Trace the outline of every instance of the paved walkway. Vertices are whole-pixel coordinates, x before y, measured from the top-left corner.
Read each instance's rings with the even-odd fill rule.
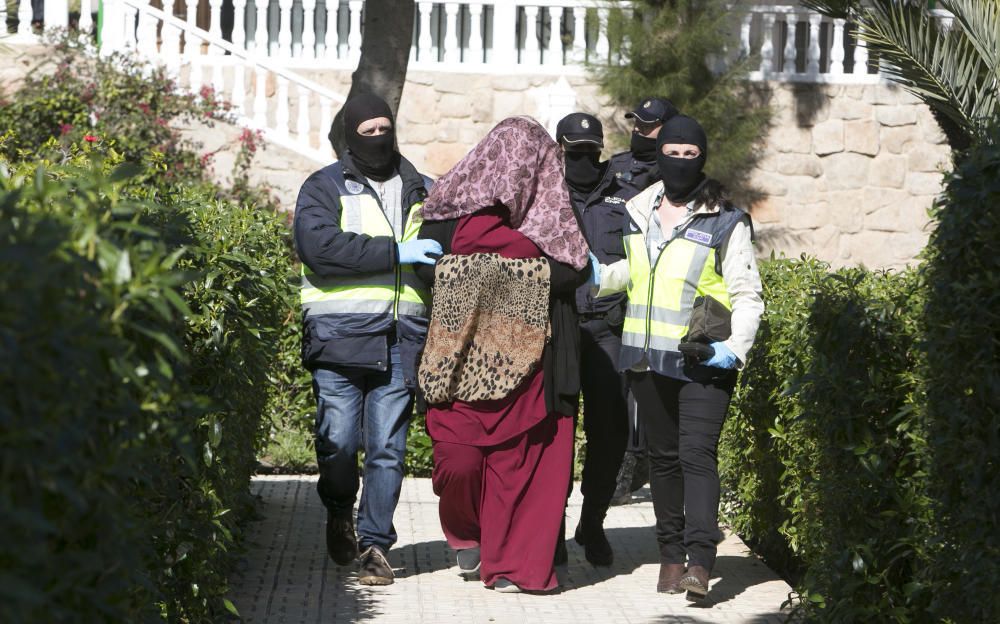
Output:
[[[751,555],[739,539],[731,535],[721,544],[708,605],[687,602],[684,595],[664,595],[655,592],[659,561],[652,528],[654,517],[647,489],[640,490],[634,504],[610,509],[606,524],[607,534],[616,554],[612,568],[595,568],[585,561],[581,547],[569,540],[569,564],[558,571],[562,589],[550,595],[502,594],[486,589],[479,581],[463,581],[455,572],[453,554],[442,537],[437,514],[437,501],[428,479],[406,479],[395,518],[399,541],[388,557],[396,572],[396,584],[376,589],[357,585],[355,567],[338,567],[326,555],[324,543],[325,513],[315,491],[315,476],[268,476],[253,479],[253,490],[262,498],[261,519],[248,527],[250,547],[242,569],[232,580],[232,598],[246,624],[312,624],[368,621],[393,623],[529,623],[550,624],[561,622],[640,623],[731,623],[776,624],[785,620],[781,607],[791,588]],[[567,531],[572,534],[579,516],[581,500],[576,487],[568,509]]]

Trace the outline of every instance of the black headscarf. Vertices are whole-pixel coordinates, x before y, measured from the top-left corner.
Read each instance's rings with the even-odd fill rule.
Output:
[[[707,137],[703,129],[696,120],[685,115],[677,115],[664,122],[657,136],[657,162],[664,184],[666,196],[674,203],[686,203],[692,200],[701,189],[706,180],[703,169],[707,159]],[[663,154],[662,149],[665,144],[691,144],[699,147],[700,155],[693,159],[670,157]]]
[[[396,170],[398,162],[398,154],[395,150],[395,121],[390,107],[384,100],[373,94],[364,94],[353,97],[345,103],[343,116],[346,142],[354,163],[365,176],[374,180],[383,181],[392,177]],[[356,129],[364,121],[386,116],[393,124],[389,132],[376,136],[361,136]]]

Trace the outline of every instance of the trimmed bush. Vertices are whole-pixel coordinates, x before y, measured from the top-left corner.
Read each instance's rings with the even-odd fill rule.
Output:
[[[974,147],[964,155],[954,173],[950,175],[936,210],[938,224],[929,244],[926,264],[927,304],[922,316],[925,334],[926,366],[923,373],[928,429],[928,473],[935,520],[926,538],[933,558],[920,576],[922,588],[933,593],[931,612],[937,618],[953,622],[1000,622],[1000,595],[995,586],[1000,576],[1000,357],[1000,191],[1000,130],[993,128],[989,142]]]
[[[925,434],[912,406],[918,383],[913,371],[919,357],[916,340],[921,293],[915,273],[893,274],[846,268],[833,272],[820,261],[805,259],[772,261],[761,266],[768,308],[733,405],[720,453],[730,502],[727,512],[733,527],[763,551],[771,563],[795,578],[806,612],[827,621],[906,621],[911,608],[908,586],[919,564],[920,528],[929,520],[919,461],[925,447]]]
[[[249,478],[266,431],[265,413],[278,344],[275,333],[290,306],[288,237],[283,218],[268,211],[217,200],[209,187],[154,188],[142,182],[139,166],[79,150],[60,163],[6,163],[0,176],[0,238],[3,242],[0,269],[0,344],[4,345],[0,383],[0,445],[5,478],[0,486],[1,621],[216,621],[225,611],[226,576],[241,521],[250,510]]]

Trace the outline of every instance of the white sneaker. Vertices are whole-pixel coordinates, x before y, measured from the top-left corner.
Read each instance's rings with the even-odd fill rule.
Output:
[[[493,589],[498,592],[503,593],[520,593],[522,590],[517,585],[505,578],[501,577],[494,584]]]

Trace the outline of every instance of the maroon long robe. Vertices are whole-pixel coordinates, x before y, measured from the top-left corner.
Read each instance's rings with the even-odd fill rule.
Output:
[[[552,560],[559,534],[570,474],[573,427],[572,417],[547,413],[543,389],[543,373],[540,367],[506,399],[471,403],[461,401],[428,407],[427,428],[432,439],[435,465],[432,479],[435,493],[440,497],[439,512],[442,528],[451,547],[458,549],[481,546],[481,578],[488,587],[504,577],[524,590],[546,591],[558,586]],[[502,211],[489,209],[459,219],[450,249],[454,254],[496,253],[509,258],[541,258],[539,247],[506,224]]]

